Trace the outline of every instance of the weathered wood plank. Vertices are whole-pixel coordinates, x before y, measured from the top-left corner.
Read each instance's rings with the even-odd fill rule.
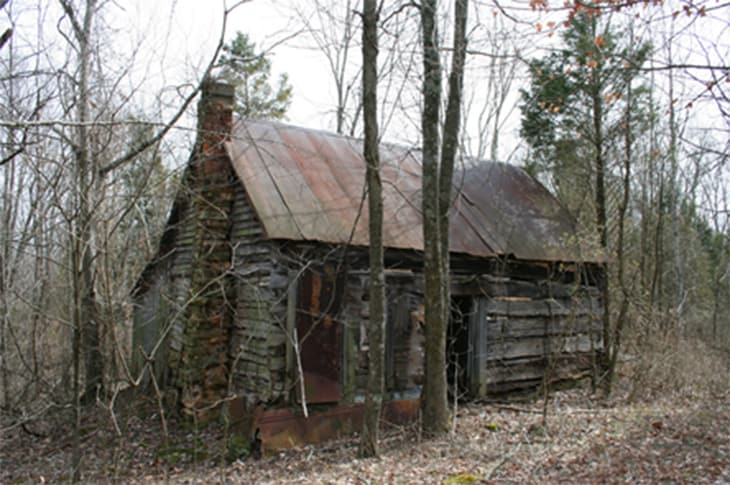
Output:
[[[281,370],[285,369],[285,360],[283,356],[273,356],[269,355],[263,356],[254,353],[246,352],[241,354],[238,360],[244,366],[251,363],[263,366],[270,371]]]
[[[542,356],[547,352],[556,353],[589,352],[591,349],[591,340],[589,336],[585,335],[549,338],[538,337],[524,338],[515,340],[511,339],[506,339],[494,341],[490,340],[487,344],[487,360],[490,361],[532,356]]]
[[[269,343],[269,347],[274,347],[285,344],[286,338],[283,332],[274,333],[269,330],[265,331],[258,330],[252,329],[241,329],[241,335],[245,338],[261,338],[266,339]]]
[[[533,359],[516,363],[508,362],[501,364],[490,364],[485,371],[487,385],[519,381],[542,380],[547,370],[550,379],[566,379],[590,367],[592,357],[591,353],[581,353],[570,356],[570,358],[558,357],[552,360],[548,368],[545,358]]]
[[[547,335],[556,336],[561,335],[582,334],[591,332],[595,333],[601,330],[601,323],[598,318],[583,315],[574,317],[565,317],[561,319],[552,319],[548,317],[532,318],[509,318],[505,317],[486,319],[487,338],[491,340],[502,339],[515,339],[527,337],[537,337]]]
[[[487,313],[491,316],[534,317],[565,317],[583,315],[591,315],[600,316],[600,305],[598,301],[589,302],[582,300],[576,303],[569,300],[542,300],[520,301],[509,301],[493,299],[489,299],[487,305]]]
[[[534,299],[556,298],[557,299],[592,296],[597,297],[599,293],[597,288],[588,286],[547,280],[531,281],[488,275],[482,275],[478,277],[471,275],[463,275],[461,278],[452,278],[452,294],[469,295],[486,295],[492,297],[520,297]]]
[[[270,251],[268,247],[258,244],[245,244],[241,243],[236,246],[235,254],[238,258],[243,257],[248,257],[256,255],[269,255]]]

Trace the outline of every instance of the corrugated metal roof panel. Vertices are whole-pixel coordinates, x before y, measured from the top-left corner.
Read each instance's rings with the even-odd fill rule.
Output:
[[[368,210],[364,197],[365,167],[360,140],[275,122],[247,120],[237,122],[228,148],[236,173],[245,187],[269,238],[318,241],[366,246],[368,242]],[[571,216],[546,189],[518,167],[500,163],[482,161],[458,168],[454,178],[454,195],[451,211],[450,248],[452,252],[481,256],[512,255],[519,259],[554,261],[602,261],[601,253],[580,232]],[[381,153],[384,206],[384,245],[391,248],[423,250],[421,209],[421,174],[420,151],[383,143]]]

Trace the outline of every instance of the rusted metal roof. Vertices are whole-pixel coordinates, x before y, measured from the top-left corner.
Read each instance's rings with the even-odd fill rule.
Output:
[[[234,124],[232,140],[227,146],[235,171],[244,185],[269,239],[307,240],[368,246],[368,209],[364,196],[365,170],[361,141],[353,138],[267,121],[239,121]],[[456,170],[450,229],[450,252],[486,257],[508,255],[524,260],[597,262],[604,259],[594,244],[588,244],[589,238],[578,229],[574,220],[547,189],[518,167],[497,162],[473,161]],[[381,144],[381,154],[384,206],[384,246],[391,248],[423,250],[421,208],[421,166],[419,149]]]

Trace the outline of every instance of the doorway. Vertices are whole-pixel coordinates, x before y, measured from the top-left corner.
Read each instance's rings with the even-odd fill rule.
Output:
[[[326,265],[319,268],[311,267],[304,271],[299,281],[297,299],[296,328],[307,402],[312,404],[338,402],[341,397],[341,366],[342,352],[341,348],[342,330],[338,317],[342,303],[344,283],[343,273],[336,273],[334,265]],[[296,385],[297,399],[301,400],[301,387]]]
[[[474,298],[465,296],[453,296],[451,299],[450,316],[447,333],[446,357],[447,361],[447,380],[450,398],[464,399],[469,396],[472,370],[470,365],[472,352],[470,333],[471,324],[475,310]]]

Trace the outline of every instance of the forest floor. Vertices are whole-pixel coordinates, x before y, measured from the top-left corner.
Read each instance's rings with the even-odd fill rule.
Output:
[[[141,419],[138,413],[118,413],[121,437],[116,433],[109,415],[101,410],[83,424],[82,481],[86,483],[524,483],[730,483],[730,390],[725,386],[697,396],[688,391],[647,401],[629,403],[626,392],[618,389],[611,401],[596,399],[585,387],[553,393],[547,405],[547,424],[543,425],[543,400],[514,403],[471,403],[458,408],[455,432],[439,440],[420,439],[417,426],[390,429],[383,435],[381,456],[376,459],[358,459],[356,437],[269,454],[260,459],[247,458],[230,463],[223,459],[222,433],[213,426],[197,432],[170,419],[168,445],[163,445],[161,421],[153,412]],[[69,480],[72,444],[70,428],[51,421],[35,421],[22,427],[0,427],[0,483],[56,483]]]

